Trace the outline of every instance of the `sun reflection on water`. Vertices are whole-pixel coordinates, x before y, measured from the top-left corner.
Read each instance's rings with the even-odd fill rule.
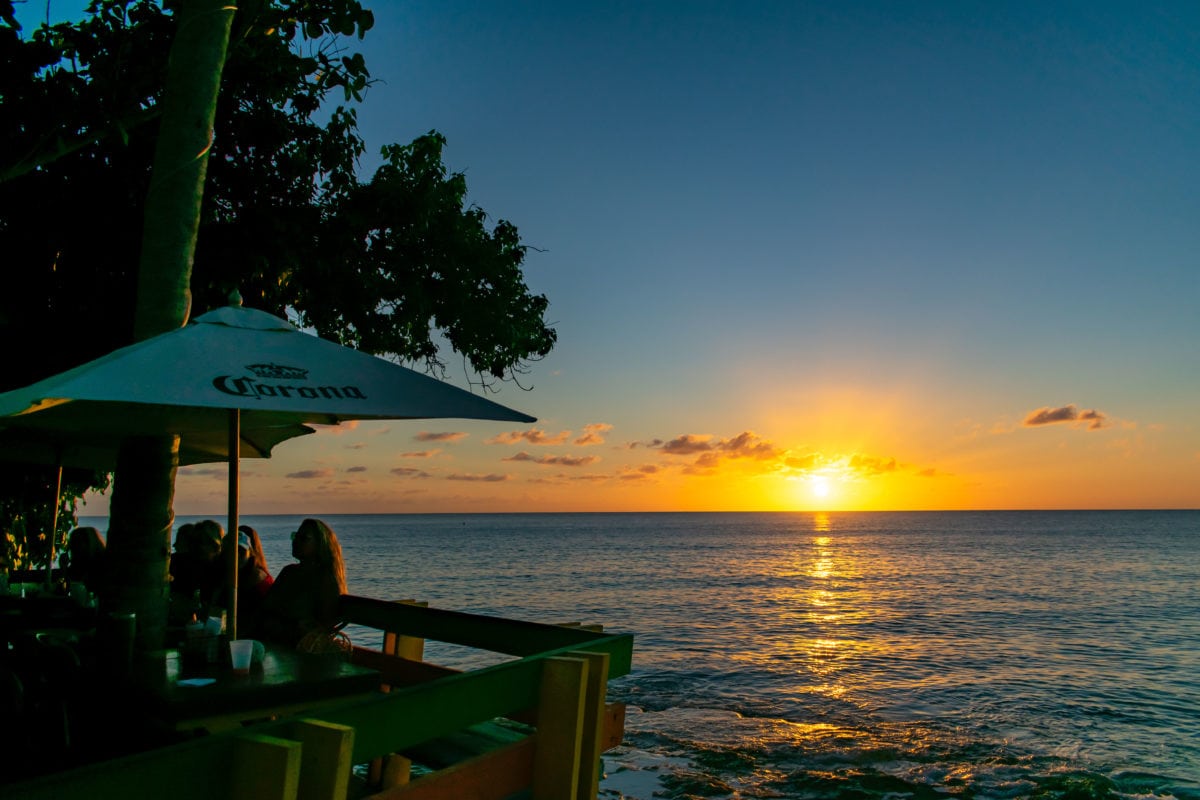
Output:
[[[870,615],[870,598],[864,594],[862,578],[872,565],[861,563],[852,539],[838,533],[836,515],[821,512],[810,515],[803,524],[809,535],[798,540],[789,555],[766,566],[773,579],[770,604],[777,610],[770,627],[758,641],[756,652],[738,655],[769,667],[774,673],[786,669],[793,677],[795,694],[854,704],[863,687],[857,683],[863,672],[863,663],[879,656],[857,628]]]

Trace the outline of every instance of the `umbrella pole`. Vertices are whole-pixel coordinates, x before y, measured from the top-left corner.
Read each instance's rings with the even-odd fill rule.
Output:
[[[52,582],[52,574],[59,509],[61,494],[62,473],[63,469],[60,456],[56,465],[56,485],[54,495],[54,504],[52,514],[52,523],[49,538],[49,552],[45,575],[45,587],[48,592]]]
[[[232,544],[228,549],[228,578],[227,583],[229,590],[227,617],[227,632],[230,639],[237,639],[238,605],[237,599],[238,589],[238,548],[237,544],[238,528],[240,436],[240,409],[231,409],[229,413],[228,452],[228,519],[227,536],[233,537]]]

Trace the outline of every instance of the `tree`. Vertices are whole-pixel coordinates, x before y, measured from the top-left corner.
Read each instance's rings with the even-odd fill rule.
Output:
[[[465,206],[466,179],[443,166],[444,139],[434,131],[407,145],[385,146],[383,166],[367,181],[355,172],[365,146],[357,130],[354,106],[369,89],[370,75],[361,55],[345,51],[347,37],[363,37],[374,23],[370,12],[351,0],[243,2],[235,16],[216,113],[216,130],[190,283],[194,314],[224,303],[229,290],[239,289],[247,304],[280,314],[290,312],[324,336],[381,355],[422,361],[435,372],[446,366],[439,339],[461,354],[482,383],[512,377],[554,347],[556,335],[544,320],[548,299],[528,291],[521,269],[527,249],[513,225],[501,220],[490,228],[483,210]],[[142,218],[161,110],[167,54],[176,29],[171,7],[143,0],[95,0],[83,21],[40,27],[25,39],[14,22],[11,2],[0,4],[0,249],[10,267],[7,290],[0,297],[0,344],[12,358],[0,380],[4,389],[20,386],[132,342]]]

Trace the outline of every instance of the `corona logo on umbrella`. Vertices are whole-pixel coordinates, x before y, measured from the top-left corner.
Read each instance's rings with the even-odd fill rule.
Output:
[[[257,377],[221,375],[213,379],[213,385],[218,391],[238,397],[298,397],[303,399],[332,398],[366,399],[366,394],[357,386],[351,385],[338,387],[329,385],[311,386],[297,386],[293,384],[267,383],[266,380],[306,381],[309,370],[275,364],[252,364],[245,367]]]

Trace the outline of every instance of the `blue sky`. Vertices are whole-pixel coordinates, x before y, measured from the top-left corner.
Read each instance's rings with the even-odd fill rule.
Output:
[[[496,399],[540,417],[541,443],[483,444],[507,431],[476,423],[367,425],[282,446],[270,463],[247,465],[248,510],[366,511],[714,508],[1195,507],[1200,504],[1200,440],[1196,428],[1200,213],[1200,6],[1193,3],[474,3],[450,1],[375,4],[376,25],[361,47],[376,82],[358,115],[371,150],[436,129],[448,137],[447,164],[467,173],[472,202],[519,227],[531,250],[525,271],[531,289],[548,295],[561,344],[529,375],[530,393],[507,386]],[[195,473],[180,478],[180,513],[220,510],[220,482]],[[467,433],[418,460],[420,432]],[[600,425],[604,444],[577,444],[587,425]],[[1039,409],[1061,410],[1053,424],[1031,424]]]

